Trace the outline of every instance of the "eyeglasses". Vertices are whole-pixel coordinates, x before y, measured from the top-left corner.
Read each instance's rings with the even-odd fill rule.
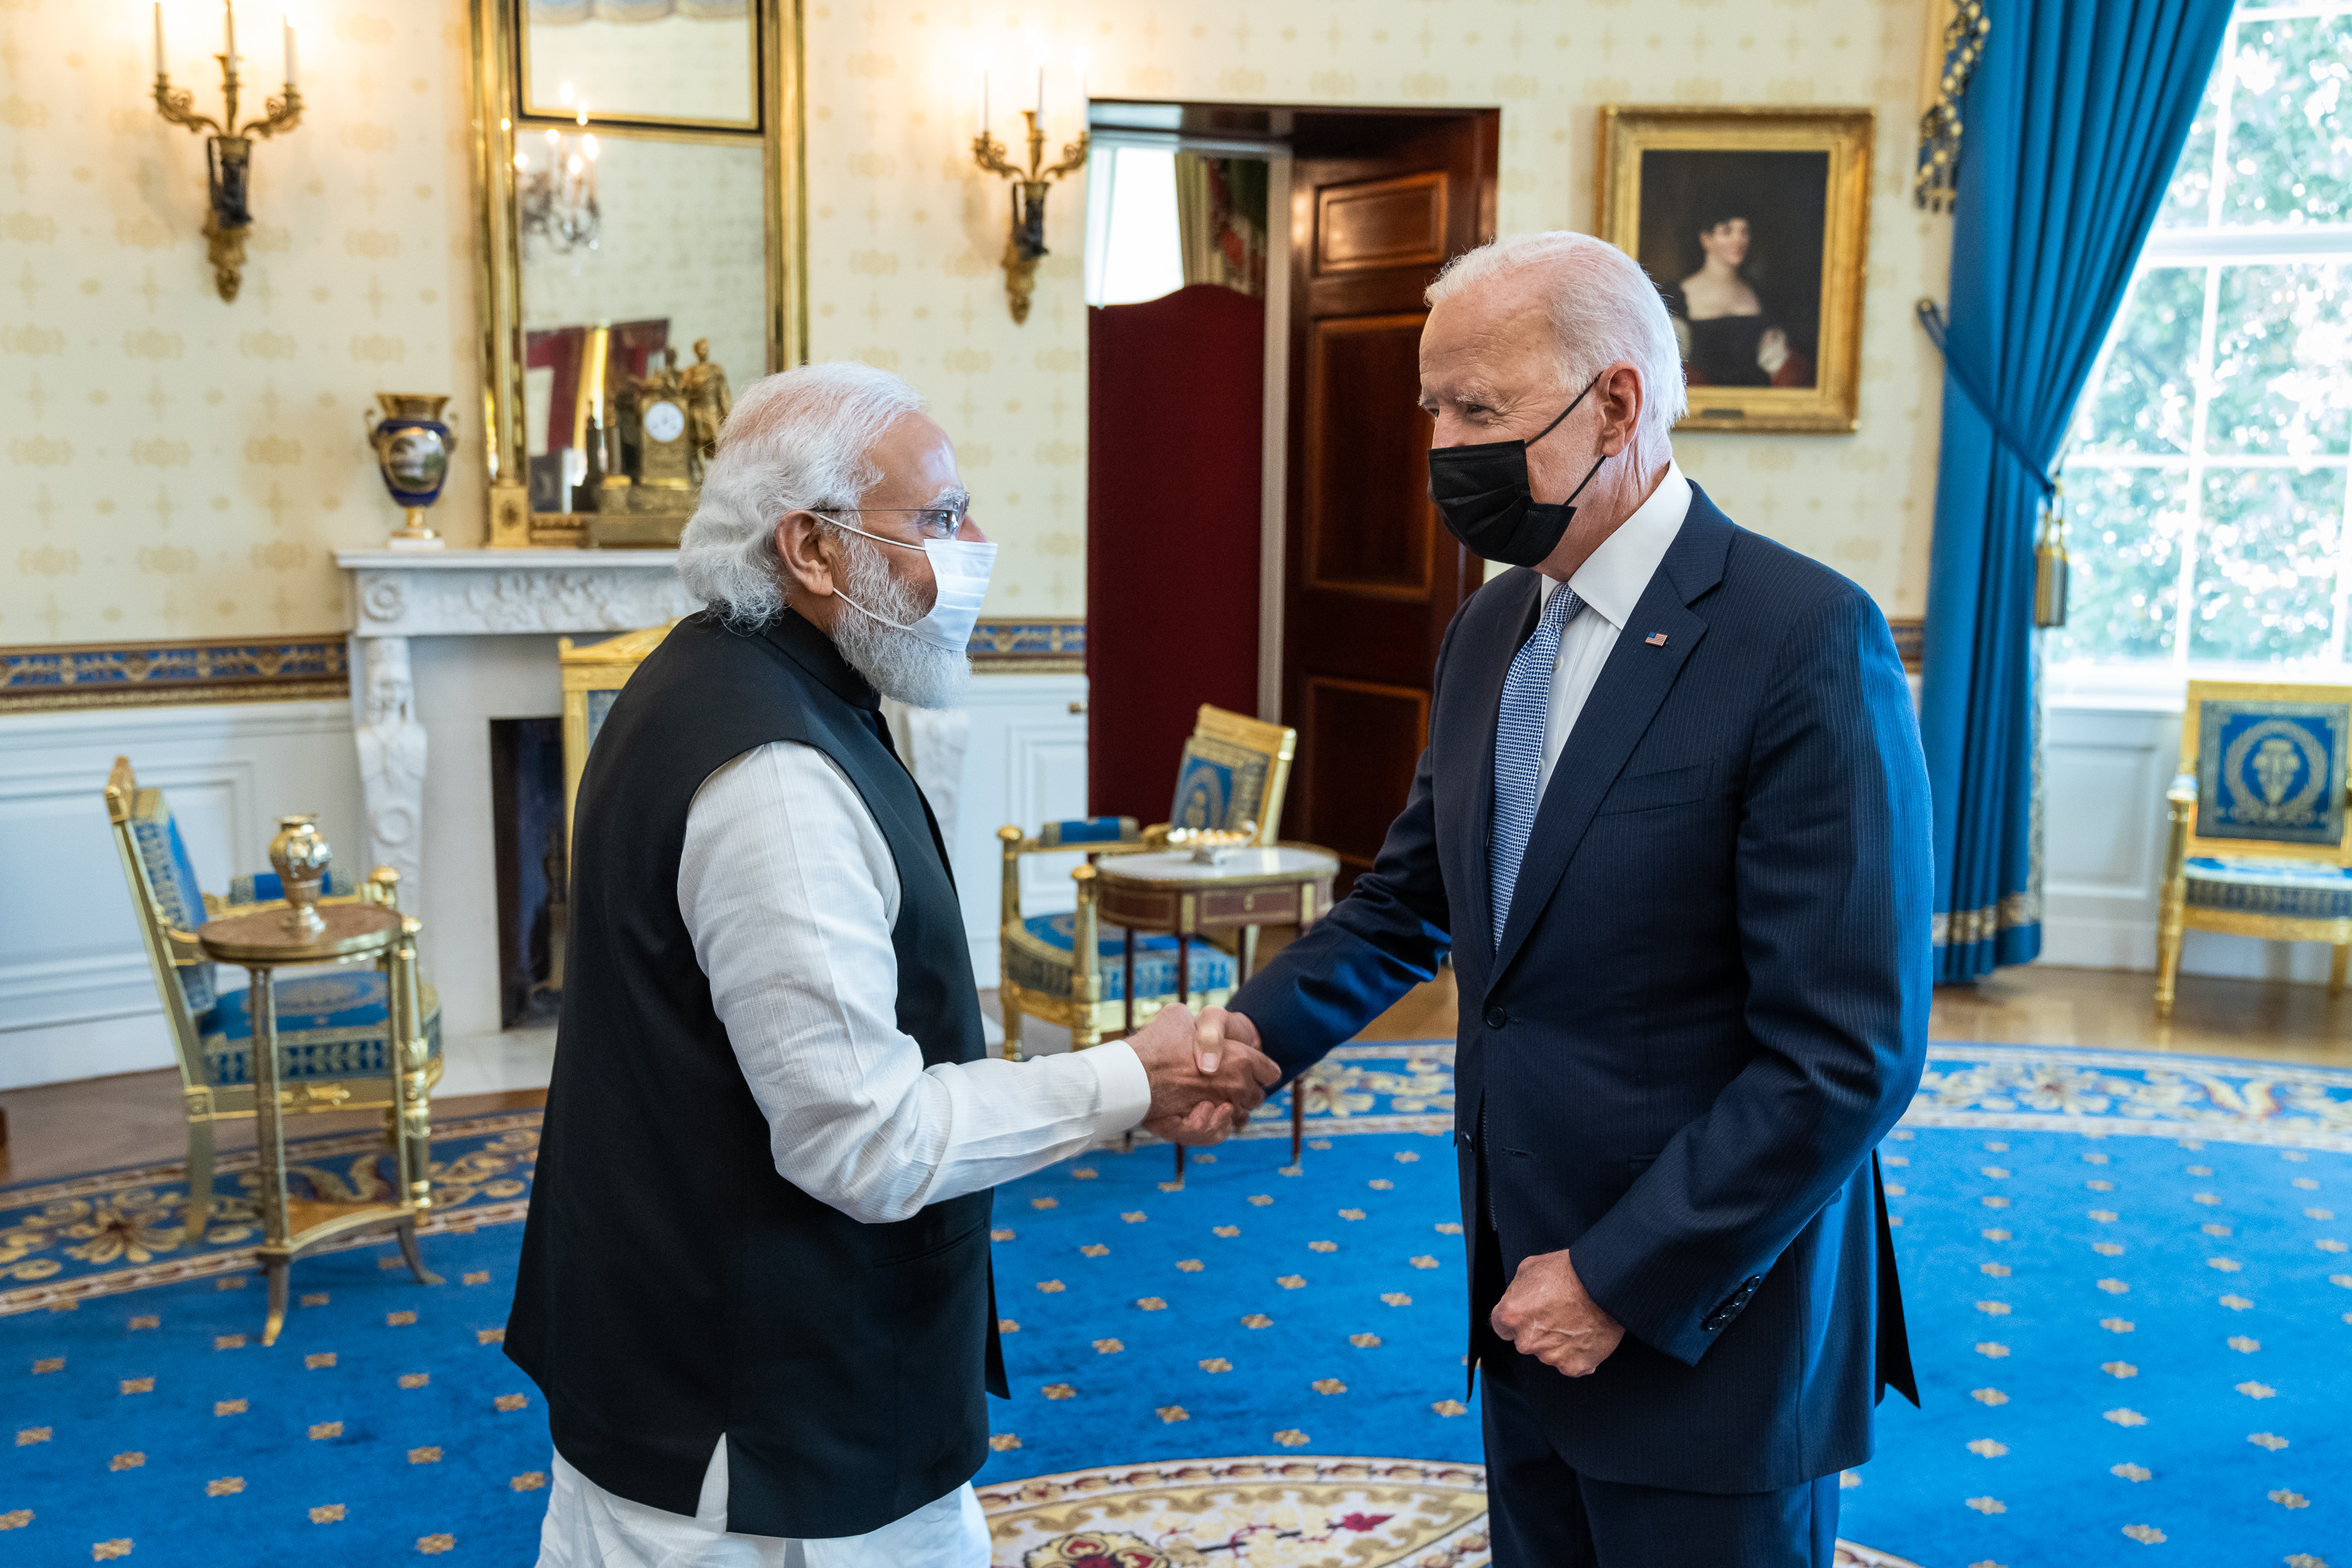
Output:
[[[912,516],[917,533],[926,540],[948,541],[956,537],[968,519],[968,507],[957,506],[919,509],[878,509],[831,507],[815,509],[828,515],[893,515]]]

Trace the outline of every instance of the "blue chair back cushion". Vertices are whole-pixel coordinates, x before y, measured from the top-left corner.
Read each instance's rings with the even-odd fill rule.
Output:
[[[1076,916],[1066,913],[1024,919],[1007,948],[1005,966],[1008,976],[1024,990],[1059,999],[1069,998]],[[1171,935],[1139,932],[1136,938],[1135,973],[1137,999],[1171,998],[1176,994],[1177,942]],[[1188,943],[1185,968],[1188,993],[1198,1005],[1205,994],[1230,990],[1236,984],[1234,956],[1198,940]],[[1097,963],[1104,1001],[1125,1001],[1124,929],[1106,923],[1098,926]]]
[[[387,978],[378,970],[294,974],[278,983],[276,992],[282,1082],[388,1076]],[[250,1051],[253,1026],[247,991],[224,992],[209,1015],[198,1020],[207,1083],[213,1087],[239,1086],[252,1082]],[[440,1023],[438,1005],[428,1003],[424,1027],[433,1057],[440,1053]]]
[[[1097,816],[1045,823],[1039,832],[1040,846],[1076,846],[1104,843],[1130,843],[1140,837],[1137,820],[1131,817]]]
[[[275,872],[268,872],[232,878],[226,901],[231,907],[280,900],[284,897],[282,881]],[[352,889],[339,885],[331,868],[325,875],[320,890],[321,896],[346,896]]]
[[[161,789],[143,787],[135,790],[129,824],[145,879],[167,923],[180,931],[194,931],[207,919],[194,868]],[[178,967],[176,975],[191,1015],[200,1016],[215,1005],[217,994],[212,964]]]
[[[2186,861],[2186,904],[2196,908],[2299,920],[2336,920],[2352,918],[2352,868],[2311,862],[2244,860],[2201,857]]]
[[[2207,700],[2200,703],[2197,832],[2200,838],[2337,846],[2345,836],[2347,732],[2352,732],[2352,704],[2288,701],[2283,700]]]

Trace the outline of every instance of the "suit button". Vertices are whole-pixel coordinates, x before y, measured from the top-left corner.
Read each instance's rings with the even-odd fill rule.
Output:
[[[1723,1315],[1718,1313],[1711,1316],[1703,1321],[1703,1328],[1709,1332],[1718,1331],[1728,1320]]]
[[[1508,1015],[1500,1005],[1488,1007],[1484,1016],[1484,1021],[1490,1029],[1500,1030],[1508,1020]]]

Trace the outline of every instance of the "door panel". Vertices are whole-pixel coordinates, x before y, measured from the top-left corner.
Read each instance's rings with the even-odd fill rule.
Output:
[[[1443,527],[1427,495],[1428,422],[1416,405],[1423,291],[1446,259],[1492,237],[1497,117],[1490,111],[1372,114],[1298,112],[1293,141],[1289,485],[1284,601],[1285,720],[1301,731],[1286,835],[1321,844],[1341,856],[1343,885],[1369,865],[1406,796],[1426,731],[1433,664],[1447,624],[1480,578],[1477,563]]]
[[[1368,868],[1402,801],[1365,786],[1368,780],[1411,779],[1426,734],[1430,693],[1427,685],[1392,685],[1316,676],[1302,681],[1299,755],[1293,792],[1319,800],[1318,840],[1338,851],[1348,877]]]
[[[1435,266],[1444,260],[1449,181],[1442,171],[1395,178],[1328,185],[1318,191],[1315,266],[1318,275],[1380,268]]]
[[[1303,529],[1306,587],[1414,601],[1425,600],[1432,586],[1431,530],[1438,525],[1424,487],[1429,419],[1414,403],[1395,398],[1397,386],[1417,382],[1417,349],[1423,316],[1417,313],[1318,321],[1310,329]]]

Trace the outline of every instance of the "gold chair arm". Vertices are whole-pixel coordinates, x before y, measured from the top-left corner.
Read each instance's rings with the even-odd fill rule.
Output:
[[[1098,895],[1098,871],[1092,864],[1081,864],[1070,872],[1076,888],[1076,906],[1071,951],[1072,974],[1070,997],[1089,1010],[1098,1005],[1102,999],[1097,951],[1099,943]]]
[[[1028,849],[1033,841],[1026,840],[1018,826],[1008,825],[999,828],[997,835],[1002,846],[1001,931],[1008,936],[1020,921],[1019,873],[1019,857]]]
[[[201,942],[195,933],[166,926],[162,930],[172,963],[176,967],[187,967],[213,962],[204,953]]]
[[[2183,875],[2188,840],[2198,800],[2197,780],[2192,773],[2177,774],[2167,791],[2168,830],[2165,880],[2168,885]]]

